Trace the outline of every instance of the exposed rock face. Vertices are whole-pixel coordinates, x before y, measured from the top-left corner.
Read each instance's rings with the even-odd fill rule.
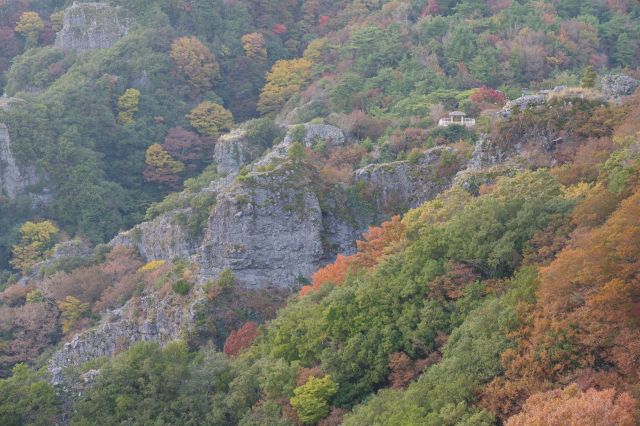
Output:
[[[607,75],[601,78],[602,92],[606,99],[616,101],[621,98],[619,97],[631,95],[636,89],[638,85],[638,81],[630,77],[623,75]]]
[[[504,117],[510,117],[513,109],[517,107],[521,110],[545,104],[547,100],[547,96],[540,94],[536,95],[527,95],[510,101],[505,105],[500,113]]]
[[[242,129],[236,129],[225,135],[221,136],[215,146],[214,160],[217,164],[217,171],[222,174],[235,173],[242,167],[254,161],[260,155],[260,150],[256,147],[251,145],[247,137],[246,131]]]
[[[450,165],[450,171],[446,174],[449,164],[446,168],[442,165],[446,158],[455,158],[455,149],[448,147],[437,147],[429,150],[421,156],[415,164],[408,161],[400,161],[384,164],[376,164],[370,165],[356,171],[355,176],[356,181],[363,183],[367,188],[375,194],[377,209],[381,211],[393,211],[397,212],[418,206],[426,201],[431,199],[451,185],[452,179],[456,172],[460,170],[464,165],[460,163]]]
[[[171,211],[118,236],[110,243],[136,247],[146,260],[161,259],[170,260],[176,257],[190,259],[200,264],[200,283],[215,278],[226,268],[232,268],[240,286],[247,288],[289,288],[296,285],[298,277],[309,277],[316,269],[332,259],[339,252],[352,252],[355,246],[354,242],[369,225],[434,197],[452,182],[453,175],[463,166],[450,147],[434,148],[421,156],[417,162],[402,161],[383,165],[375,165],[356,171],[354,177],[356,184],[362,184],[373,200],[373,212],[351,214],[336,193],[327,192],[319,186],[319,178],[314,171],[303,164],[294,164],[287,159],[287,152],[293,138],[290,133],[286,139],[250,167],[247,173],[237,179],[231,175],[214,183],[206,190],[216,194],[216,201],[203,232],[194,240],[176,220],[176,215],[191,215],[190,208]],[[338,128],[325,125],[307,125],[305,143],[311,146],[321,140],[334,144],[344,144],[344,135]]]
[[[132,24],[131,20],[121,8],[115,8],[105,3],[75,3],[65,11],[63,29],[56,34],[55,46],[63,50],[81,52],[112,47],[122,36],[126,35]]]
[[[11,141],[8,128],[4,124],[0,123],[0,192],[8,197],[12,199],[19,195],[23,194],[29,186],[36,185],[39,180],[36,175],[35,170],[31,167],[19,167],[17,164],[11,149]]]
[[[315,87],[315,89],[309,97],[305,95],[304,99],[300,99],[293,97],[289,100],[275,118],[275,122],[282,126],[287,126],[295,124],[308,122],[318,117],[326,117],[331,110],[329,97],[326,89],[319,87]]]
[[[178,224],[176,218],[180,214],[188,214],[188,210],[181,209],[169,212],[163,214],[151,221],[144,222],[138,225],[129,231],[118,234],[109,244],[113,246],[118,245],[123,245],[129,247],[137,247],[142,257],[148,260],[171,260],[175,258],[188,258],[195,253],[196,244],[188,234],[187,230]]]
[[[297,276],[309,276],[318,267],[323,254],[322,239],[323,225],[320,204],[309,177],[298,167],[292,168],[284,164],[272,172],[251,174],[249,180],[217,195],[218,202],[212,215],[201,246],[198,251],[202,279],[215,278],[224,268],[232,268],[239,282],[248,287],[286,287],[295,284]]]
[[[467,168],[470,170],[479,170],[483,168],[491,167],[504,162],[510,154],[502,148],[498,146],[491,140],[490,140],[486,134],[482,134],[476,143],[472,157],[468,164]]]
[[[161,300],[152,295],[133,299],[120,309],[111,312],[99,326],[78,335],[68,342],[49,359],[48,368],[51,378],[51,382],[56,385],[62,384],[64,379],[63,370],[69,367],[76,367],[98,357],[105,356],[112,356],[124,350],[137,341],[152,341],[161,344],[165,344],[178,338],[182,330],[192,322],[191,305],[184,306],[169,297]]]
[[[308,123],[303,125],[305,129],[306,133],[302,141],[307,147],[311,147],[317,143],[324,141],[330,146],[344,145],[345,141],[344,132],[335,126],[323,124],[312,124]],[[291,126],[284,140],[284,145],[288,146],[293,142],[295,130],[297,126]]]

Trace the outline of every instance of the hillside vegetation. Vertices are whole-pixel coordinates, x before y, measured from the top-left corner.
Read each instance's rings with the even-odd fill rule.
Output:
[[[23,170],[35,170],[40,182],[14,197],[0,195],[0,424],[101,424],[322,425],[636,425],[640,414],[640,277],[640,91],[612,89],[605,75],[639,76],[640,4],[636,1],[421,0],[369,1],[184,0],[112,1],[131,28],[109,48],[80,52],[54,47],[55,33],[63,29],[64,10],[72,1],[0,1],[0,82],[13,101],[0,114],[11,138],[10,152]],[[233,262],[222,265],[206,235],[237,223],[258,201],[270,207],[283,203],[284,217],[259,219],[293,227],[317,213],[323,226],[316,271],[290,283],[246,284],[241,263],[245,246],[224,247]],[[476,126],[438,126],[438,120],[457,109],[476,119]],[[412,198],[400,200],[392,180],[405,180]],[[335,138],[309,138],[308,128],[319,126]],[[288,257],[264,234],[275,261]],[[80,353],[61,368],[51,368],[76,349]],[[358,242],[351,245],[353,232],[366,230]],[[214,163],[231,155],[237,164]],[[125,322],[131,334],[116,334]]]

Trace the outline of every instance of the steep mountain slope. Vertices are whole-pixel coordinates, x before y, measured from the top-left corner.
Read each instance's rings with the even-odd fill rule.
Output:
[[[381,1],[163,0],[109,3],[10,1],[0,3],[0,69],[6,94],[0,107],[0,332],[0,424],[136,424],[413,425],[566,424],[633,425],[638,415],[637,315],[638,293],[637,189],[640,99],[637,92],[638,2],[512,1]]]

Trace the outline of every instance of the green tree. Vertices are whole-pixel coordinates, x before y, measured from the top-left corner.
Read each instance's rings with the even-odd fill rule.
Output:
[[[633,66],[636,55],[636,49],[629,36],[626,32],[622,32],[618,37],[614,47],[613,57],[616,63],[621,66]]]
[[[50,16],[51,27],[54,32],[58,32],[63,28],[64,20],[64,15],[65,15],[64,11],[59,11],[52,13]]]
[[[55,394],[54,389],[39,377],[24,364],[18,364],[13,369],[13,374],[10,378],[0,381],[0,424],[8,426],[35,425],[45,426],[55,424],[60,413],[60,404]]]
[[[596,78],[597,76],[592,66],[587,66],[583,74],[581,81],[581,87],[586,88],[591,88],[595,87]]]
[[[322,378],[310,377],[307,383],[293,390],[294,395],[290,400],[291,406],[295,409],[298,416],[305,424],[313,424],[325,417],[329,414],[329,402],[336,393],[338,389],[338,385],[332,381],[330,374]]]
[[[288,151],[288,158],[295,163],[299,163],[305,160],[306,157],[304,145],[299,141],[295,141],[290,147]]]

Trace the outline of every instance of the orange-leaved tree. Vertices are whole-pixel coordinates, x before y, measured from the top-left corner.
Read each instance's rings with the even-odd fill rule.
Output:
[[[617,396],[615,390],[611,389],[600,391],[590,389],[584,392],[575,384],[569,386],[563,390],[553,390],[548,392],[536,394],[530,397],[524,405],[523,411],[507,420],[506,426],[533,426],[537,425],[558,426],[581,426],[585,425],[600,426],[635,426],[638,412],[636,407],[637,403],[629,394],[623,393]]]
[[[251,344],[259,335],[258,326],[255,322],[249,321],[244,324],[240,329],[232,331],[226,340],[223,349],[224,353],[229,356],[236,356],[244,349],[250,346]]]
[[[402,222],[399,216],[395,216],[390,220],[385,222],[379,227],[370,227],[363,236],[365,240],[356,242],[358,250],[356,254],[350,256],[338,255],[335,262],[324,267],[315,272],[312,276],[312,284],[301,289],[300,293],[301,297],[316,291],[325,284],[340,285],[344,282],[349,272],[364,268],[369,268],[375,266],[395,245],[403,239],[405,230],[405,226]]]

